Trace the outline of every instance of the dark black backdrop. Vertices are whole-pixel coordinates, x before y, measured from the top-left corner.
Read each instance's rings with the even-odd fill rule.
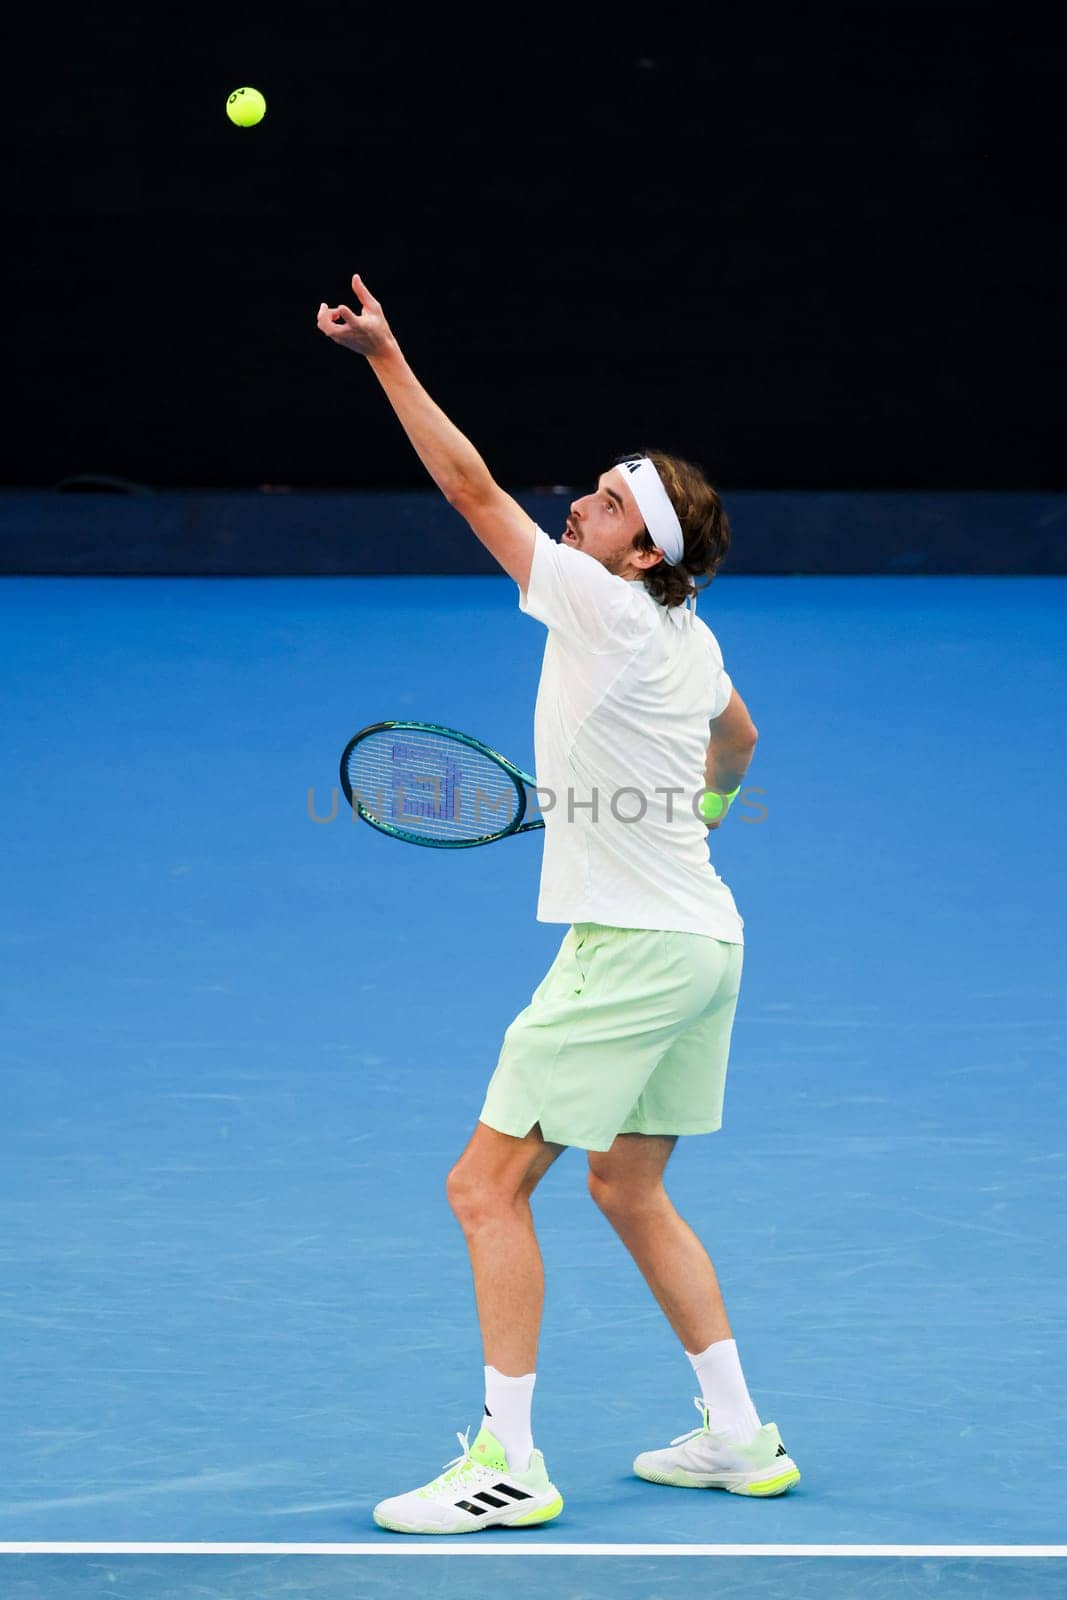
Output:
[[[356,268],[382,301],[415,369],[508,485],[584,484],[619,451],[660,445],[699,460],[725,486],[740,488],[1064,488],[1064,87],[1062,5],[707,6],[676,15],[652,4],[643,13],[432,10],[223,2],[213,10],[106,7],[24,15],[6,65],[14,137],[6,180],[9,232],[3,482],[44,487],[89,472],[160,486],[423,488],[427,480],[368,370],[314,330],[317,303],[346,298]],[[256,130],[235,130],[224,117],[225,95],[240,83],[262,88],[269,114]]]

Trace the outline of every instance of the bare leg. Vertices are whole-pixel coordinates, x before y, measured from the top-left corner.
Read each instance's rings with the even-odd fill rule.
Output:
[[[686,1352],[697,1355],[714,1342],[733,1338],[716,1273],[704,1246],[674,1207],[663,1186],[663,1172],[677,1139],[673,1137],[636,1134],[619,1135],[608,1152],[588,1152],[590,1192],[633,1258]]]
[[[463,1231],[470,1257],[485,1363],[507,1376],[520,1376],[535,1371],[544,1293],[543,1267],[529,1200],[539,1180],[566,1147],[545,1142],[537,1126],[523,1139],[506,1136],[480,1122],[448,1178],[448,1199]]]

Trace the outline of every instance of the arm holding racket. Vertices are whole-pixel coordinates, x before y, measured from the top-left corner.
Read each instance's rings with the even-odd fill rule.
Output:
[[[535,524],[521,506],[496,483],[477,450],[434,401],[411,370],[379,304],[356,273],[351,282],[361,308],[358,313],[344,305],[320,305],[316,320],[319,330],[337,344],[366,358],[419,458],[451,506],[466,520],[479,540],[524,591],[528,586],[536,533]]]

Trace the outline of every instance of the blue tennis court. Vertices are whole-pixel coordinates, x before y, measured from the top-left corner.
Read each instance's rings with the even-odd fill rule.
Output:
[[[444,1199],[444,1176],[469,1135],[504,1030],[549,965],[564,929],[535,922],[540,834],[461,851],[419,850],[385,838],[337,806],[337,759],[353,731],[382,717],[421,718],[468,731],[532,771],[532,711],[545,630],[520,614],[507,578],[15,579],[0,584],[6,765],[2,1016],[5,1269],[0,1287],[1,1543],[379,1546],[375,1554],[9,1555],[11,1597],[442,1595],[515,1581],[514,1534],[490,1530],[461,1553],[406,1554],[370,1518],[375,1500],[435,1474],[480,1412],[482,1358],[464,1241]],[[804,1477],[791,1495],[767,1502],[657,1488],[631,1475],[632,1455],[692,1425],[693,1373],[634,1266],[585,1193],[584,1159],[568,1151],[533,1201],[548,1279],[534,1428],[567,1507],[524,1546],[1037,1546],[1064,1545],[1065,1069],[1065,581],[1055,578],[723,577],[699,603],[762,735],[740,807],[710,842],[745,920],[746,960],[721,1134],[680,1143],[667,1186],[716,1261],[756,1405],[779,1424]],[[1061,1560],[804,1556],[696,1558],[718,1594],[1052,1596]],[[592,1552],[523,1561],[523,1593],[573,1597],[690,1593],[693,1560]]]

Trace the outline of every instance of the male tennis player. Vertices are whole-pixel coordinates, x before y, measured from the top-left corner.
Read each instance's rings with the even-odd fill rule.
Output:
[[[531,1412],[544,1277],[529,1201],[538,1183],[566,1147],[587,1151],[590,1191],[637,1264],[683,1347],[699,1385],[700,1427],[634,1460],[634,1472],[654,1483],[771,1497],[791,1488],[800,1475],[773,1422],[762,1423],[748,1390],[712,1262],[665,1192],[664,1170],[678,1137],[720,1128],[728,1052],[742,969],[743,925],[730,891],[708,860],[707,831],[722,822],[749,766],[758,735],[709,629],[695,617],[696,577],[711,580],[728,547],[729,527],[718,496],[695,466],[658,453],[620,459],[572,506],[558,544],[493,479],[483,459],[415,378],[377,301],[356,274],[351,283],[360,308],[320,305],[316,326],[334,342],[365,357],[435,484],[519,588],[519,608],[549,628],[534,719],[538,789],[556,797],[546,815],[538,920],[569,925],[550,970],[508,1029],[471,1139],[448,1177],[448,1195],[469,1250],[485,1363],[484,1422],[474,1442],[458,1434],[463,1451],[432,1483],[378,1503],[374,1521],[396,1532],[446,1534],[543,1523],[559,1515],[563,1501],[532,1438]]]

